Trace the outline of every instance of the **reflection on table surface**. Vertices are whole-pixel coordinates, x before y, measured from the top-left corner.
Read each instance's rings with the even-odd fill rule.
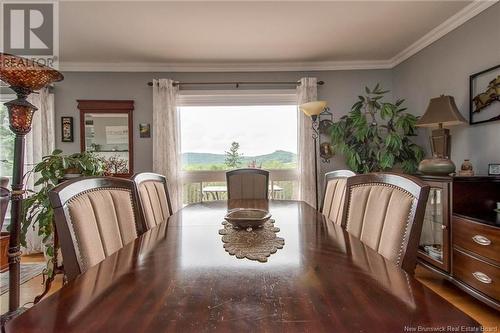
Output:
[[[235,200],[228,203],[223,201],[189,205],[82,275],[7,325],[7,332],[23,332],[36,327],[38,332],[60,331],[69,332],[86,332],[139,331],[144,332],[231,331],[262,331],[311,332],[334,331],[398,332],[404,330],[405,325],[438,326],[477,326],[477,323],[393,264],[329,221],[306,203],[291,201]],[[224,214],[231,208],[260,208],[269,210],[280,229],[279,236],[285,239],[285,246],[270,257],[267,263],[238,259],[225,252],[219,231]]]

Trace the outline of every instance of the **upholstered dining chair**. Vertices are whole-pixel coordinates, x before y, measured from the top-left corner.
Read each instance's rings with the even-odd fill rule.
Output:
[[[269,177],[269,172],[261,169],[245,168],[243,169],[237,169],[226,172],[226,176],[228,195],[228,199],[268,199]]]
[[[416,263],[417,250],[429,191],[429,186],[417,178],[410,176],[385,173],[374,173],[362,175],[352,176],[347,179],[346,192],[342,222],[342,226],[351,234],[386,258],[392,261],[409,273],[413,274]]]
[[[92,266],[100,262],[136,238],[143,232],[143,223],[139,212],[137,195],[133,181],[126,179],[110,177],[82,177],[61,183],[49,192],[49,198],[55,213],[55,221],[64,260],[64,269],[68,280],[72,280]]]
[[[161,175],[153,173],[138,173],[131,178],[135,182],[139,198],[139,205],[145,226],[145,230],[149,230],[164,221],[168,219],[169,216],[173,214],[166,178]]]
[[[332,171],[325,174],[325,187],[322,204],[320,210],[325,217],[336,224],[340,225],[342,220],[347,178],[355,175],[355,173],[349,170],[335,170],[337,171]]]

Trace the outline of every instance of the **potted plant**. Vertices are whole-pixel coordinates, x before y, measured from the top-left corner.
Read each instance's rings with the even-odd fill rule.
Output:
[[[390,170],[399,168],[406,173],[415,173],[419,163],[424,158],[424,150],[419,146],[411,141],[411,137],[416,136],[416,129],[415,125],[418,118],[407,112],[403,106],[404,100],[399,100],[394,103],[383,101],[384,95],[390,91],[383,91],[378,83],[373,89],[365,88],[365,94],[358,97],[359,99],[352,107],[348,115],[341,117],[339,121],[331,125],[331,139],[333,148],[345,156],[347,164],[352,170],[358,173],[364,173]]]
[[[39,236],[42,236],[47,263],[47,268],[44,273],[50,277],[53,275],[53,266],[54,246],[53,241],[54,223],[53,225],[54,212],[50,204],[48,193],[54,187],[65,179],[72,178],[79,176],[98,176],[104,174],[104,164],[101,158],[90,152],[85,152],[68,155],[63,155],[61,150],[57,149],[50,155],[43,157],[42,161],[35,165],[33,169],[27,173],[28,178],[32,174],[39,176],[34,185],[38,187],[38,191],[27,190],[32,194],[24,200],[24,217],[21,230],[21,244],[26,247],[26,233],[29,227],[34,227],[37,223]]]

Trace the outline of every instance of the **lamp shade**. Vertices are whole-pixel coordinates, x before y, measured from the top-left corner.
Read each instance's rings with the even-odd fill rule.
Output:
[[[56,70],[38,63],[30,59],[24,58],[9,54],[0,52],[0,79],[13,87],[24,88],[33,91],[39,90],[52,83],[63,80],[63,75]]]
[[[310,102],[302,104],[299,106],[300,110],[310,117],[317,116],[323,112],[327,105],[327,101],[313,101],[315,102]]]
[[[466,124],[467,122],[458,110],[453,96],[449,96],[441,95],[440,97],[432,98],[430,101],[426,111],[424,115],[417,121],[416,126],[421,127],[436,127],[441,125],[444,126],[451,126],[463,124]]]

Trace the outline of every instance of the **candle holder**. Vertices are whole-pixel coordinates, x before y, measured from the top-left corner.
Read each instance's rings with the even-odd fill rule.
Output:
[[[8,84],[17,95],[17,99],[5,103],[8,110],[10,128],[15,135],[14,148],[14,156],[11,199],[11,214],[8,256],[9,266],[9,311],[1,317],[2,328],[7,321],[23,312],[25,308],[19,307],[20,291],[20,258],[21,254],[20,245],[20,237],[21,223],[23,219],[23,201],[25,192],[23,183],[24,167],[24,155],[25,137],[31,130],[33,115],[37,108],[26,100],[30,94],[45,87],[54,82],[63,80],[63,75],[56,70],[39,64],[35,61],[10,54],[0,52],[0,80]]]

